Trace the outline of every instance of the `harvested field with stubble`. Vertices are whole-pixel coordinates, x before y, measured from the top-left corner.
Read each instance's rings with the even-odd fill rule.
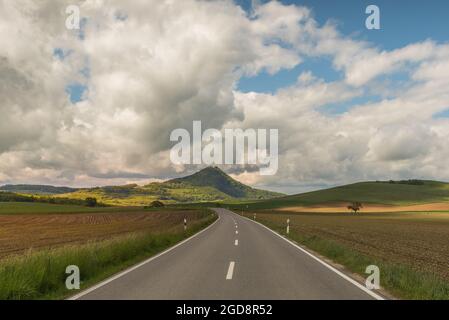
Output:
[[[291,233],[304,240],[315,238],[328,240],[356,252],[375,259],[409,267],[420,272],[432,273],[443,279],[449,283],[449,213],[438,212],[432,213],[364,213],[360,213],[356,215],[348,213],[303,213],[283,211],[267,211],[257,211],[257,220],[282,232],[285,228],[286,220],[290,219]],[[252,218],[252,213],[247,215]]]
[[[108,239],[115,236],[143,231],[156,234],[182,230],[185,216],[189,223],[201,222],[209,214],[202,210],[163,209],[157,210],[132,210],[128,211],[125,209],[121,212],[114,210],[110,213],[103,212],[99,213],[53,214],[43,214],[0,215],[0,259],[10,255],[19,254],[31,249],[50,248],[57,247],[62,245],[84,243],[91,241]]]

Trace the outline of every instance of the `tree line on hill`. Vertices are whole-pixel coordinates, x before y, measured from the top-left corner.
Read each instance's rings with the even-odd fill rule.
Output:
[[[401,180],[397,181],[393,180],[386,181],[390,184],[398,184],[415,185],[424,185],[425,183],[424,181],[416,179],[411,179],[407,180]],[[385,182],[383,181],[377,181],[375,182],[381,183]]]
[[[59,197],[39,196],[28,195],[24,195],[8,192],[0,192],[0,202],[30,202],[54,204],[78,205],[92,207],[101,206],[105,206],[104,204],[98,203],[97,199],[93,197],[89,197],[85,199],[75,199]]]

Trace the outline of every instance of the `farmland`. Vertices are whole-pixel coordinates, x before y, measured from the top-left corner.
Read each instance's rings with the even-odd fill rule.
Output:
[[[52,261],[59,269],[76,254],[79,262],[90,273],[87,282],[91,284],[171,245],[211,223],[214,219],[207,207],[228,207],[251,218],[256,212],[258,221],[285,235],[286,219],[290,219],[290,231],[288,237],[330,260],[338,266],[364,277],[366,265],[375,264],[381,268],[381,285],[396,297],[416,299],[449,299],[449,184],[431,181],[407,181],[402,182],[366,182],[290,196],[264,200],[239,199],[230,197],[225,202],[175,203],[162,208],[145,209],[136,206],[108,207],[89,207],[71,204],[56,204],[33,202],[10,202],[0,203],[0,270],[6,279],[9,264],[19,270],[32,269],[47,270],[46,255],[52,256]],[[101,201],[123,205],[130,204],[130,198],[146,204],[152,199],[145,195],[136,195],[138,186],[97,188],[75,191],[70,195],[83,200],[88,196],[95,196]],[[57,289],[41,292],[39,279],[28,279],[35,284],[34,292],[29,294],[17,287],[17,283],[6,283],[4,287],[0,287],[0,297],[13,298],[50,296],[59,297],[65,292],[57,278],[45,279],[45,285]],[[358,214],[350,213],[347,207],[353,201],[364,204]],[[172,181],[177,185],[176,192],[182,192],[185,181]],[[188,234],[183,231],[183,217],[188,219]],[[100,255],[106,259],[101,261],[92,260],[92,255]],[[23,271],[17,281],[25,281],[27,272]],[[199,184],[204,182],[195,180],[189,183]],[[91,262],[99,263],[91,269]],[[190,186],[187,193],[194,194]]]
[[[364,277],[366,265],[374,264],[382,268],[381,284],[392,293],[401,298],[420,299],[449,299],[449,183],[421,180],[405,180],[403,181],[387,181],[363,182],[273,199],[260,201],[230,204],[227,206],[251,218],[256,212],[258,221],[285,235],[286,231],[286,221],[290,218],[290,231],[288,237],[345,268]],[[348,205],[357,201],[362,204],[361,211],[356,214],[349,212]]]
[[[267,200],[250,202],[232,207],[239,208],[260,209],[271,209],[304,206],[326,206],[338,203],[345,203],[357,201],[366,204],[377,204],[391,206],[401,206],[432,203],[449,203],[449,183],[433,181],[420,181],[420,184],[410,184],[406,182],[379,182],[362,182],[321,190]]]
[[[77,265],[82,271],[82,288],[86,288],[99,281],[165,249],[194,234],[214,221],[216,216],[206,209],[170,209],[166,208],[148,209],[133,207],[88,208],[80,206],[47,204],[41,203],[0,203],[0,280],[0,299],[23,299],[62,298],[74,293],[65,288],[65,268],[69,265]],[[186,230],[184,230],[184,217],[188,221]]]
[[[57,214],[80,213],[110,212],[119,212],[124,210],[122,208],[112,207],[88,207],[76,205],[50,204],[46,203],[28,202],[0,202],[0,215],[13,215],[36,214]],[[132,208],[128,208],[125,210],[137,210]]]
[[[90,241],[107,239],[116,236],[136,232],[161,233],[175,231],[181,227],[185,216],[191,224],[201,222],[208,214],[207,210],[158,209],[144,210],[140,208],[86,208],[75,206],[23,203],[19,204],[9,203],[2,205],[1,212],[6,214],[0,214],[0,258],[8,255],[22,253],[31,248],[35,249],[61,246],[66,244],[83,243]]]
[[[435,277],[437,283],[449,290],[449,212],[438,212],[428,213],[422,212],[380,213],[360,213],[356,215],[349,213],[307,213],[291,212],[287,210],[258,210],[244,215],[252,218],[254,213],[257,213],[257,220],[273,229],[285,234],[286,220],[290,219],[290,237],[309,248],[318,252],[356,272],[363,274],[366,266],[371,263],[378,264],[382,263],[407,270],[405,282],[414,277],[420,281],[425,281],[426,275],[431,278]],[[393,280],[398,280],[398,274],[390,274],[390,267],[385,267],[384,279],[386,287],[401,297],[412,298],[428,298],[440,289],[426,289],[422,297],[418,288],[403,288]]]

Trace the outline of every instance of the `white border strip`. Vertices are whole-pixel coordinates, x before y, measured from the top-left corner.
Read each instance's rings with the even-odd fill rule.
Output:
[[[135,270],[152,261],[169,252],[191,240],[204,232],[210,228],[217,223],[220,219],[220,215],[217,214],[218,218],[210,225],[204,229],[196,233],[188,238],[158,254],[148,259],[113,276],[85,290],[67,299],[68,300],[76,300],[94,291],[99,288],[104,286],[125,275]]]
[[[252,220],[242,215],[239,215],[231,210],[227,210],[237,215],[257,224],[263,227],[282,239],[286,241],[301,251],[320,263],[346,280],[348,281],[366,293],[377,300],[385,300],[385,298],[368,289],[362,285],[358,282],[346,275],[340,271],[319,258],[309,252],[285,237],[257,221]]]

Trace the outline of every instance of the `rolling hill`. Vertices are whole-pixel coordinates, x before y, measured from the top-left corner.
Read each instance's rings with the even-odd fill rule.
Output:
[[[48,185],[34,185],[20,184],[18,185],[5,185],[0,187],[0,191],[17,193],[22,194],[46,195],[62,194],[76,191],[79,190],[75,188],[63,187],[59,187]]]
[[[234,198],[257,199],[267,199],[275,197],[282,196],[282,194],[263,190],[255,189],[239,182],[233,179],[217,167],[209,167],[189,176],[168,181],[167,183],[182,186],[207,187],[211,187],[229,196]]]
[[[252,188],[241,183],[233,179],[217,167],[208,167],[192,175],[159,183],[155,182],[144,186],[140,186],[135,184],[120,186],[111,186],[77,190],[73,192],[57,195],[55,197],[62,197],[74,199],[84,199],[88,197],[95,197],[101,203],[113,205],[148,205],[151,201],[158,200],[168,203],[214,202],[221,201],[260,200],[283,196],[283,194]]]
[[[442,182],[422,180],[406,180],[404,181],[389,181],[363,182],[336,187],[332,188],[272,199],[255,202],[247,205],[249,209],[264,209],[297,206],[311,206],[315,205],[342,202],[358,202],[374,204],[393,205],[406,205],[441,202],[449,202],[449,184]]]
[[[5,197],[11,192],[24,195],[31,194],[38,196],[50,196],[57,198],[83,200],[89,197],[95,197],[101,203],[112,205],[135,206],[148,205],[151,201],[158,200],[168,204],[182,203],[213,202],[220,201],[231,204],[235,208],[264,209],[298,206],[308,206],[347,202],[361,202],[365,204],[400,205],[408,205],[428,203],[449,202],[449,183],[424,180],[385,181],[362,182],[321,190],[288,196],[273,192],[252,188],[233,179],[217,167],[208,167],[191,175],[166,181],[160,183],[156,182],[141,186],[135,184],[120,186],[113,186],[78,189],[62,187],[31,185],[7,185],[0,188]]]

